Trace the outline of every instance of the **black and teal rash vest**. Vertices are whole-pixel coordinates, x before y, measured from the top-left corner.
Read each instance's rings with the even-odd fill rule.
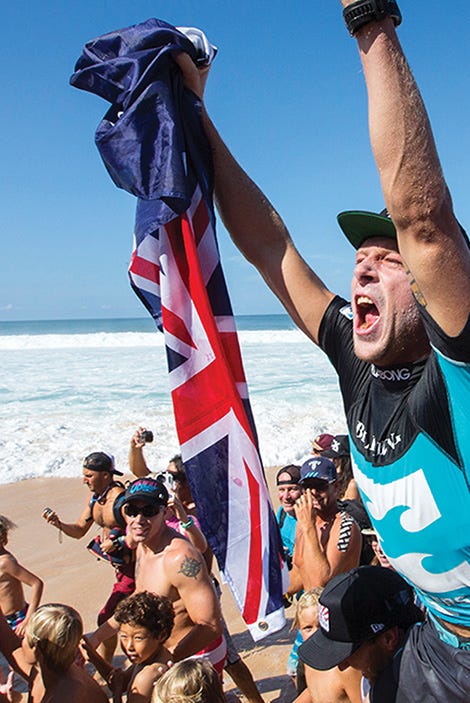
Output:
[[[450,622],[470,625],[470,317],[461,335],[449,338],[423,309],[422,316],[432,348],[430,356],[422,361],[382,369],[360,360],[354,355],[351,306],[337,296],[327,309],[320,326],[320,345],[338,372],[350,437],[354,474],[363,500],[379,537],[382,548],[395,569],[413,585],[422,601],[434,615]]]

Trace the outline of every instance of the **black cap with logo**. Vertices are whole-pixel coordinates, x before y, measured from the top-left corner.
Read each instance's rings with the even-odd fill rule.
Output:
[[[327,670],[336,666],[346,659],[365,642],[381,632],[396,625],[405,630],[414,623],[422,620],[422,613],[415,604],[413,590],[400,575],[390,569],[377,566],[364,566],[336,576],[328,583],[319,599],[318,615],[319,619],[319,629],[299,647],[299,657],[305,664],[319,670]]]

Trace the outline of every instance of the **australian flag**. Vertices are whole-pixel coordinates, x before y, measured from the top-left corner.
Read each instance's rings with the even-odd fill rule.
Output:
[[[255,641],[281,628],[285,622],[282,604],[284,566],[281,543],[264,476],[230,301],[223,275],[215,231],[212,164],[209,146],[202,126],[200,100],[186,88],[171,52],[184,51],[196,62],[201,62],[201,50],[188,33],[154,18],[143,23],[104,35],[86,44],[70,82],[75,86],[102,96],[112,104],[96,132],[96,144],[115,185],[137,196],[135,243],[129,271],[131,285],[164,334],[176,426],[184,462],[201,526]],[[199,44],[211,48],[203,34],[197,31]]]

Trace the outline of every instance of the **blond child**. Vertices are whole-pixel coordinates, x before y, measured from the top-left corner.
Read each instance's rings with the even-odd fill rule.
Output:
[[[85,670],[74,663],[83,631],[82,621],[77,611],[67,605],[57,604],[48,604],[40,607],[33,613],[27,625],[21,649],[15,651],[13,655],[19,667],[28,674],[29,692],[28,703],[65,703],[107,703],[108,699],[104,692]]]
[[[150,703],[225,703],[224,695],[220,678],[215,670],[207,660],[200,658],[196,659],[188,659],[178,662],[165,673],[157,682]]]
[[[25,629],[32,615],[39,605],[43,590],[43,581],[37,576],[28,570],[19,563],[13,554],[6,549],[8,542],[9,532],[17,526],[7,517],[0,515],[0,609],[5,616],[10,626],[20,638],[24,636]],[[31,588],[29,606],[26,602],[23,586],[24,584]]]
[[[127,703],[145,703],[150,701],[154,683],[169,666],[172,654],[163,646],[172,631],[174,620],[174,609],[169,599],[144,591],[129,596],[118,604],[114,616],[119,625],[118,637],[122,650],[132,664],[125,670],[113,668],[97,654],[85,638],[82,645],[89,659],[107,682],[114,695],[113,700],[119,700],[122,692],[127,691]]]
[[[338,667],[325,671],[319,671],[305,665],[305,683],[306,687],[292,703],[362,703],[361,686],[361,673],[350,668],[341,671]],[[310,637],[319,627],[318,616],[318,601],[323,589],[319,587],[303,592],[298,601],[293,628],[298,628],[304,641]],[[298,670],[298,680],[302,675],[303,664]]]

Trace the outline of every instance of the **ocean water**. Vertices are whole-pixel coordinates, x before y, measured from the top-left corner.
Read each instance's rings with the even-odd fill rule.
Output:
[[[125,319],[13,322],[0,323],[0,484],[44,476],[70,477],[81,475],[81,459],[90,452],[102,450],[115,454],[118,467],[127,471],[127,457],[130,438],[139,424],[153,430],[156,440],[145,449],[148,465],[155,470],[162,470],[178,448],[167,379],[163,335],[155,329],[151,318]],[[326,357],[297,329],[286,315],[237,316],[240,343],[259,440],[261,455],[265,466],[297,462],[309,453],[309,440],[321,431],[342,432],[346,427],[335,374]]]

